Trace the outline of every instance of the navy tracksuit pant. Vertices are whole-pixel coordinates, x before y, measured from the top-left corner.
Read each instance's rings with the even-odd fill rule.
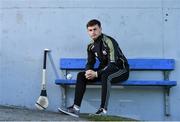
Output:
[[[74,104],[80,107],[81,105],[82,99],[86,89],[86,84],[87,86],[88,82],[92,82],[101,81],[102,83],[101,99],[101,103],[100,107],[103,108],[105,108],[107,110],[109,98],[110,95],[111,83],[115,83],[124,81],[128,79],[129,75],[129,68],[127,65],[125,69],[119,68],[114,64],[114,65],[109,66],[102,72],[101,76],[97,76],[99,77],[92,80],[89,80],[85,78],[85,71],[81,72],[78,73],[77,77],[77,81],[76,85],[75,92]]]

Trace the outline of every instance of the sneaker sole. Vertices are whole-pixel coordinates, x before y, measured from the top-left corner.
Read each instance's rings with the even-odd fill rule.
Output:
[[[94,114],[90,113],[92,114],[88,114],[88,116],[107,116],[107,114]]]
[[[58,111],[63,113],[67,115],[68,115],[79,118],[79,115],[74,114],[67,111],[61,108],[58,108]]]

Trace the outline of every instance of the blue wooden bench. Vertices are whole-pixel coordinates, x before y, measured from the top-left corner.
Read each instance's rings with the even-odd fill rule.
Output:
[[[148,80],[144,79],[140,80],[129,80],[119,83],[115,83],[111,85],[128,86],[159,86],[164,87],[165,101],[164,100],[165,110],[165,114],[166,116],[170,116],[169,99],[170,92],[170,88],[177,85],[176,81],[170,80],[169,79],[170,72],[175,69],[175,60],[173,59],[128,59],[128,61],[130,65],[130,70],[133,71],[133,70],[138,71],[162,71],[163,75],[164,76],[162,80]],[[65,58],[64,58],[61,58],[59,64],[61,70],[64,71],[64,77],[71,70],[83,70],[85,69],[86,59]],[[63,79],[56,79],[55,82],[58,86],[59,85],[63,86],[64,90],[63,97],[63,101],[66,102],[66,86],[69,85],[74,85],[76,84],[76,80],[75,79],[67,80],[66,77],[62,78]],[[101,83],[102,82],[98,82],[89,84],[90,85],[100,85]],[[96,61],[95,68],[97,68],[97,67],[99,63],[100,62]],[[64,105],[65,107],[65,102]]]

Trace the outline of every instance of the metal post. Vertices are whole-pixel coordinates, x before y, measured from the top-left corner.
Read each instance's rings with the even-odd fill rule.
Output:
[[[64,85],[60,85],[61,89],[61,100],[62,102],[61,107],[67,108],[65,107],[67,107],[66,102],[67,104],[67,97],[66,96],[67,92],[66,94],[67,90],[66,91],[67,87]],[[67,74],[67,70],[65,70],[65,76],[64,74],[65,78]]]
[[[61,103],[62,101],[61,106],[62,108],[66,108],[66,86],[64,85],[60,85],[61,93]]]
[[[164,90],[164,102],[165,112],[165,116],[168,116],[166,117],[170,116],[170,106],[169,97],[170,91],[170,87],[165,87]],[[164,73],[164,80],[169,80],[169,77],[170,71],[166,71],[162,72]]]

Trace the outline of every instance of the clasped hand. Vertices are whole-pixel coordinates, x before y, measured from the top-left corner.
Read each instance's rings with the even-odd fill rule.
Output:
[[[92,80],[97,77],[97,72],[96,72],[92,70],[88,70],[85,72],[85,76],[88,80]]]

